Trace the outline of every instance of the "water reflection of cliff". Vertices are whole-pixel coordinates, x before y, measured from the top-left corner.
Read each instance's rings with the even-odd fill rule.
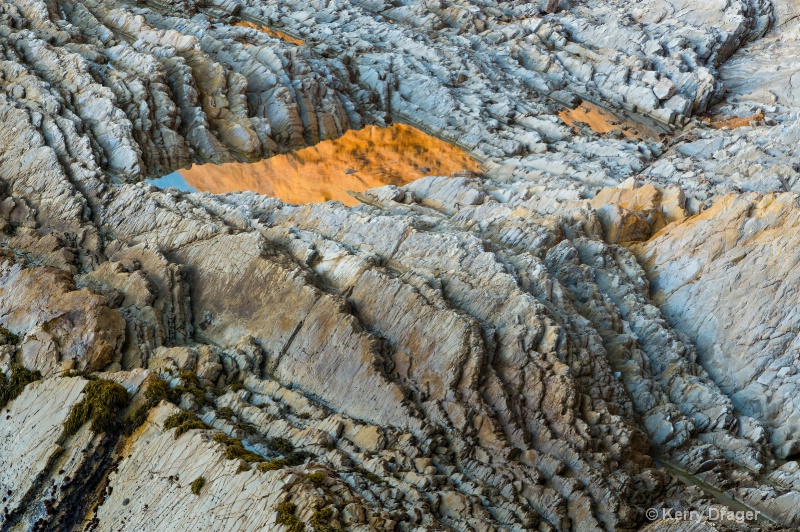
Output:
[[[566,110],[559,113],[559,118],[574,129],[576,133],[581,134],[580,125],[585,125],[594,132],[603,134],[618,131],[625,137],[642,139],[647,138],[658,139],[660,134],[643,123],[619,116],[612,112],[588,101],[583,101],[576,109]]]
[[[479,163],[458,147],[430,136],[413,127],[401,123],[385,128],[369,126],[357,131],[350,131],[338,139],[324,142],[289,154],[277,156],[254,163],[232,163],[220,165],[196,165],[189,169],[180,171],[186,182],[195,189],[215,193],[250,191],[277,197],[289,203],[304,203],[337,200],[351,206],[359,203],[347,194],[348,190],[359,192],[371,188],[389,184],[402,185],[427,175],[449,175],[454,172],[466,169],[475,171],[479,170]]]
[[[237,26],[255,29],[272,37],[277,38],[296,45],[300,46],[304,45],[304,41],[289,35],[281,31],[247,21],[241,21],[234,24]]]

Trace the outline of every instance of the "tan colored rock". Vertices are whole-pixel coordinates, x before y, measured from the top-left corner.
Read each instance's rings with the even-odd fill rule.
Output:
[[[685,218],[688,214],[685,208],[685,198],[681,189],[676,187],[662,189],[651,184],[632,189],[614,188],[604,188],[589,202],[597,211],[603,225],[606,240],[615,243],[645,240],[668,224]]]
[[[50,379],[30,384],[15,400],[3,409],[3,422],[0,426],[0,465],[0,483],[3,487],[6,500],[3,504],[7,511],[0,519],[7,526],[10,513],[25,510],[26,498],[36,493],[41,476],[46,476],[50,465],[64,449],[65,432],[62,426],[74,404],[79,402],[86,381],[78,378],[64,379]],[[52,401],[49,408],[42,408],[42,403]]]
[[[2,526],[11,529],[52,528],[278,529],[278,505],[308,528],[345,525],[354,530],[636,530],[645,524],[642,510],[655,506],[706,508],[712,495],[759,507],[778,523],[794,526],[800,473],[773,461],[797,453],[793,343],[792,239],[797,200],[792,196],[730,196],[703,213],[716,194],[737,190],[792,189],[798,176],[791,163],[799,121],[788,111],[763,109],[765,123],[739,129],[672,131],[723,97],[719,66],[740,44],[765,32],[773,9],[765,0],[717,2],[675,8],[647,0],[633,6],[594,1],[567,4],[543,17],[530,2],[505,2],[502,7],[464,2],[259,2],[248,0],[153,3],[12,0],[4,3],[0,20],[0,237],[6,269],[0,268],[0,322],[13,334],[1,334],[0,366],[7,373],[19,362],[51,374],[74,368],[123,384],[133,401],[106,434],[93,434],[89,422],[66,438],[61,424],[86,381],[59,377],[28,385],[0,416],[2,454],[18,461],[4,468],[14,506]],[[339,137],[348,129],[405,120],[465,149],[486,163],[485,174],[439,176],[365,192],[354,209],[335,203],[294,206],[258,194],[185,194],[131,181],[163,175],[193,163],[247,161]],[[576,131],[559,121],[561,111],[589,97],[597,108]],[[165,420],[181,411],[199,426],[176,438]],[[278,39],[258,27],[279,27],[293,39]],[[193,493],[189,485],[202,475],[207,483]]]
[[[3,286],[0,290],[0,313],[3,317],[4,326],[22,338],[20,358],[25,366],[40,369],[44,375],[52,375],[58,372],[62,361],[73,361],[72,369],[94,371],[101,370],[121,360],[121,349],[125,336],[125,320],[114,310],[108,307],[108,299],[85,289],[77,290],[70,276],[65,272],[47,266],[27,268],[12,262],[6,257],[2,269]]]
[[[723,197],[701,214],[667,228],[651,240],[633,247],[649,276],[652,297],[665,313],[697,346],[699,358],[704,367],[731,399],[741,413],[759,420],[770,432],[770,440],[777,456],[786,457],[796,452],[792,443],[795,418],[793,395],[790,391],[797,376],[792,370],[793,320],[793,292],[784,288],[791,285],[794,273],[792,256],[784,256],[794,235],[796,194],[772,194],[763,196],[752,195]]]

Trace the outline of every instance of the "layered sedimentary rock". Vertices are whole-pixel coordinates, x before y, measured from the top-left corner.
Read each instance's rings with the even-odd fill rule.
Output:
[[[600,3],[318,1],[128,2],[0,1],[0,181],[0,372],[0,527],[4,530],[132,530],[208,528],[227,530],[660,530],[664,528],[793,529],[800,525],[796,385],[794,254],[797,168],[791,164],[799,118],[790,94],[764,106],[761,89],[741,84],[718,106],[726,85],[770,39],[790,39],[797,26],[788,7],[759,1]],[[336,202],[295,205],[251,192],[219,195],[160,189],[137,181],[197,164],[253,161],[308,146],[369,124],[382,127],[396,120],[415,124],[485,161],[485,175],[434,176],[360,192],[355,207]],[[699,511],[700,523],[652,522],[648,509]],[[760,512],[759,520],[711,522],[725,509]],[[691,118],[709,110],[711,125]]]
[[[792,405],[795,374],[794,276],[795,266],[794,239],[798,200],[796,194],[760,195],[725,196],[701,215],[666,228],[647,243],[634,247],[649,277],[656,301],[673,323],[689,336],[698,349],[703,365],[732,399],[739,412],[762,420],[778,456],[782,459],[797,453],[795,409]],[[732,356],[740,357],[745,363],[733,363]]]

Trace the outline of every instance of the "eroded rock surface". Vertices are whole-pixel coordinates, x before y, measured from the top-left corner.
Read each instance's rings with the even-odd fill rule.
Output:
[[[0,485],[2,530],[526,530],[797,529],[800,485],[797,394],[795,256],[798,210],[794,139],[800,127],[790,87],[765,106],[760,86],[730,82],[772,39],[791,39],[792,8],[759,0],[718,2],[528,2],[216,1],[127,2],[0,0],[0,372]],[[485,173],[429,177],[359,193],[354,208],[334,202],[293,206],[257,193],[187,194],[138,182],[198,163],[246,162],[292,151],[370,124],[381,127],[395,120],[411,123],[463,147],[485,163]],[[583,100],[603,111],[604,127],[558,117]],[[646,509],[698,511],[699,523],[649,523]],[[760,521],[711,521],[710,510],[760,511]],[[742,128],[713,127],[719,114],[744,122]],[[712,126],[692,118],[709,111]]]

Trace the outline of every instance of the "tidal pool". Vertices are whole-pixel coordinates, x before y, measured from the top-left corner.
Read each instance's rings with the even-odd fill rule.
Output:
[[[567,125],[572,127],[576,134],[580,134],[579,124],[583,124],[596,133],[609,133],[615,131],[620,131],[624,137],[643,139],[658,139],[661,134],[670,130],[658,131],[652,126],[645,124],[641,116],[639,121],[618,114],[588,101],[583,101],[578,107],[561,111],[558,116]]]
[[[347,191],[359,192],[372,188],[391,184],[400,186],[428,175],[448,175],[463,170],[480,171],[480,163],[459,147],[431,136],[409,125],[395,124],[384,128],[369,126],[357,131],[351,130],[338,139],[326,141],[288,154],[279,155],[253,163],[203,164],[192,167],[149,182],[161,188],[174,187],[187,191],[205,191],[213,193],[251,191],[279,198],[288,203],[296,204],[337,200],[351,206],[359,203]]]
[[[304,45],[305,42],[284,32],[248,21],[241,21],[234,24],[237,26],[255,29],[272,37],[300,46]]]

